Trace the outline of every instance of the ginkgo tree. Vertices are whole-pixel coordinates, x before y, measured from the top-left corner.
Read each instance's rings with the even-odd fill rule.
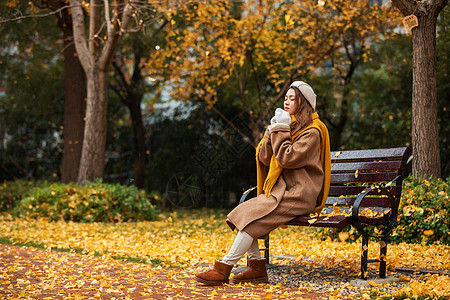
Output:
[[[255,146],[260,138],[261,129],[283,97],[287,88],[292,81],[304,79],[307,75],[320,74],[324,66],[345,49],[343,45],[349,35],[357,36],[358,43],[362,44],[379,35],[392,25],[390,11],[387,7],[372,6],[368,1],[298,1],[252,0],[235,2],[217,0],[187,4],[176,11],[167,12],[167,18],[171,20],[171,30],[167,33],[167,45],[155,53],[150,61],[154,70],[169,70],[168,79],[174,88],[173,93],[175,99],[191,99],[197,97],[207,102],[210,108],[218,101],[223,100],[224,94],[236,105],[248,112],[251,135],[248,139]]]

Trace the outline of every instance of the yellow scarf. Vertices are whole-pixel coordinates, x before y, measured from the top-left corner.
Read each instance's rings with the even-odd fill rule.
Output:
[[[319,118],[317,112],[312,114],[313,122],[308,126],[291,137],[292,141],[299,135],[310,128],[315,128],[319,130],[321,138],[321,160],[324,172],[324,180],[322,189],[317,200],[317,204],[321,203],[316,207],[315,212],[320,213],[325,204],[328,195],[331,176],[331,162],[330,153],[329,134],[326,126]],[[284,169],[281,168],[274,156],[272,156],[269,169],[259,161],[259,154],[264,138],[262,138],[256,150],[257,172],[257,196],[265,192],[266,197],[269,197],[272,189]],[[295,117],[291,114],[291,131],[296,122]]]

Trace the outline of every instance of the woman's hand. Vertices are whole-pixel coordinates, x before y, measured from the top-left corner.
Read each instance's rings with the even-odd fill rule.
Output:
[[[275,112],[275,114],[276,122],[279,123],[284,124],[290,126],[291,120],[290,114],[286,111],[280,108],[277,108]]]
[[[275,111],[275,115],[271,120],[271,125],[269,125],[268,130],[271,131],[274,127],[281,126],[290,126],[291,120],[290,114],[286,111],[280,108],[277,108]]]

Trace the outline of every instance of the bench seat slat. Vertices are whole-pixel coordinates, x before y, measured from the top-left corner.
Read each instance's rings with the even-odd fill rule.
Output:
[[[312,218],[306,215],[307,216],[299,216],[290,221],[285,224],[287,225],[302,226],[325,227],[330,227],[339,229],[343,228],[351,223],[351,217],[343,215],[333,216],[327,217],[323,216]],[[312,219],[317,219],[314,223],[307,222]]]
[[[307,216],[299,216],[288,222],[284,225],[299,226],[322,227],[329,227],[334,228],[341,229],[352,223],[351,216],[342,215],[338,215],[326,217],[326,216],[315,217],[311,217]],[[359,218],[360,222],[367,225],[382,225],[388,220],[389,214],[386,215],[372,218],[361,216]],[[316,221],[312,222],[313,219],[316,219]]]
[[[338,213],[334,213],[335,209],[336,208],[332,207],[328,206],[329,207],[324,207],[324,208],[321,213],[320,216],[324,216],[345,215],[350,215],[352,212],[352,208],[348,207],[336,207],[340,209],[339,210]],[[366,209],[368,209],[377,214],[376,218],[377,217],[381,216],[383,214],[388,214],[391,212],[391,208],[387,207],[360,207],[360,212],[361,212]],[[372,218],[376,216],[371,217]]]

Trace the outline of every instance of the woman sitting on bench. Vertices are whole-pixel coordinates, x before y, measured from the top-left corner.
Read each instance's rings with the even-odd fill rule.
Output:
[[[264,238],[273,230],[297,216],[321,211],[327,197],[330,180],[330,152],[328,131],[325,125],[319,120],[318,115],[315,111],[316,103],[316,96],[311,86],[302,81],[294,81],[285,95],[284,110],[278,107],[273,118],[256,150],[257,166],[257,196],[239,205],[228,214],[226,221],[232,230],[237,229],[237,236],[228,254],[220,261],[216,261],[213,269],[196,275],[195,279],[199,282],[208,285],[221,285],[229,282],[229,276],[234,265],[247,253],[249,269],[239,275],[232,277],[231,283],[247,282],[256,283],[268,282],[268,278],[266,270],[265,259],[261,257],[258,244],[258,238]]]

